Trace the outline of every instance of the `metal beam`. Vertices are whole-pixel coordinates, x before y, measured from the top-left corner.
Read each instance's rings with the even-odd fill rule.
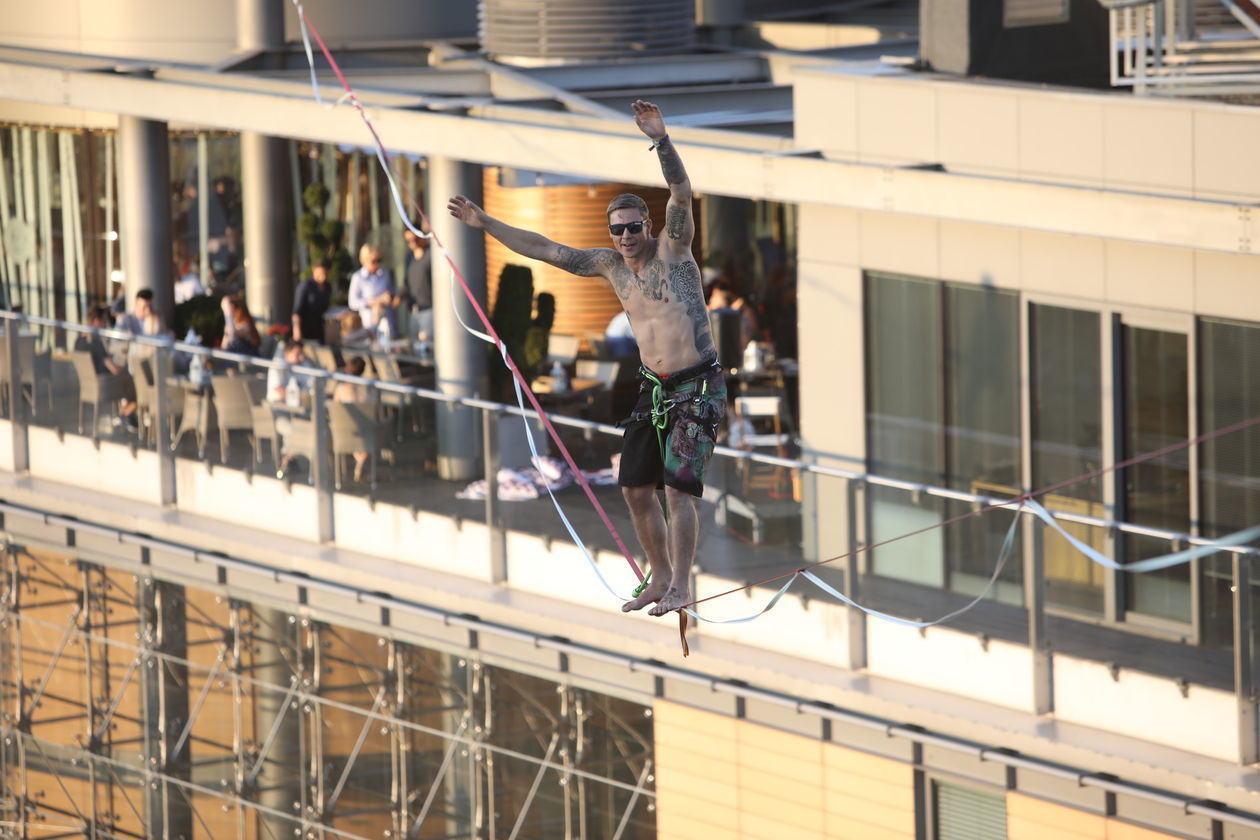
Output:
[[[1232,203],[873,165],[780,153],[749,152],[741,143],[719,144],[723,132],[679,129],[673,135],[684,154],[692,182],[705,191],[734,196],[861,209],[1059,233],[1234,253],[1260,253],[1260,237],[1253,237],[1246,206]],[[0,63],[0,88],[13,100],[124,114],[147,119],[339,143],[366,144],[369,134],[349,108],[330,111],[314,100],[306,86],[269,84],[269,93],[240,88],[238,79],[191,78],[182,73],[181,80],[73,70],[18,62],[11,56]],[[644,151],[643,138],[634,134],[628,113],[624,122],[588,118],[584,131],[566,126],[563,114],[553,126],[395,108],[370,107],[374,126],[393,150],[471,162],[564,173],[595,179],[659,185],[659,163]]]

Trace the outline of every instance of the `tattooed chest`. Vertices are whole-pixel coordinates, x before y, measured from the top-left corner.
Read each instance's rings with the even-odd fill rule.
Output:
[[[637,274],[625,265],[619,266],[612,276],[612,284],[620,299],[627,300],[636,292],[648,300],[660,302],[669,302],[670,292],[667,270],[664,264],[657,259],[645,265]]]

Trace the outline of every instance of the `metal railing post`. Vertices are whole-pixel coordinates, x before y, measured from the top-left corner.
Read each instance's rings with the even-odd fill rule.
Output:
[[[1041,715],[1049,714],[1054,711],[1053,688],[1053,661],[1046,630],[1046,594],[1043,553],[1035,543],[1035,520],[1031,517],[1016,513],[1022,517],[1020,529],[1028,628],[1028,644],[1032,659],[1032,684],[1034,713]]]
[[[311,476],[316,492],[316,515],[318,540],[322,543],[330,543],[335,539],[334,500],[329,461],[326,455],[330,437],[325,405],[326,375],[318,374],[311,377],[311,409],[315,440],[310,463]]]
[[[13,469],[15,473],[29,472],[30,464],[29,435],[28,422],[23,392],[21,363],[20,332],[24,319],[18,316],[7,320],[5,337],[8,357],[8,370],[10,414],[12,437]],[[37,400],[39,383],[35,382],[32,397]]]
[[[1250,575],[1251,562],[1245,559],[1241,553],[1233,552],[1231,558],[1234,621],[1233,626],[1234,658],[1234,679],[1238,718],[1239,762],[1246,766],[1260,762],[1260,731],[1257,727],[1257,714],[1255,685],[1253,608]]]
[[[855,479],[847,481],[846,493],[849,545],[849,551],[845,560],[845,594],[856,602],[860,602],[860,582],[862,558],[857,552],[866,545],[865,532],[868,494],[866,482]],[[867,615],[861,610],[851,607],[847,609],[849,660],[851,670],[858,670],[867,667]]]
[[[500,465],[499,428],[502,415],[501,410],[483,409],[483,459],[486,485],[485,512],[489,542],[491,581],[497,583],[507,582],[506,549],[506,538],[500,515],[500,504],[497,491],[497,475]]]
[[[160,498],[162,506],[175,506],[177,501],[176,458],[171,440],[169,379],[172,367],[171,362],[172,345],[164,344],[155,348],[153,368],[155,415],[151,420],[154,426],[155,446],[158,457]],[[138,375],[143,375],[143,371],[138,371]]]

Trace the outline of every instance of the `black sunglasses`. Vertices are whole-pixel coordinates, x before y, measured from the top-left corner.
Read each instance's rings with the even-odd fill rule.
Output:
[[[638,234],[642,232],[645,221],[635,221],[630,223],[612,224],[608,225],[610,233],[614,236],[619,236],[628,229],[631,234]]]

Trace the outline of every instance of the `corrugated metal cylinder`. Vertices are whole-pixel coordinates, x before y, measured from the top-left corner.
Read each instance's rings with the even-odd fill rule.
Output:
[[[522,59],[543,62],[580,61],[684,52],[691,48],[695,40],[695,0],[638,0],[630,4],[624,0],[479,0],[479,29],[483,49],[496,60]]]
[[[667,190],[612,183],[515,188],[501,187],[498,168],[488,167],[484,170],[484,208],[489,214],[514,226],[538,232],[557,242],[576,248],[612,247],[607,225],[606,207],[615,196],[629,191],[640,196],[648,203],[654,232],[659,232],[669,195]],[[485,247],[488,299],[493,305],[501,272],[507,263],[526,265],[533,271],[535,293],[548,292],[556,296],[556,317],[553,331],[567,333],[604,330],[608,323],[621,309],[619,300],[608,282],[598,278],[580,278],[541,262],[524,259],[488,235]]]

